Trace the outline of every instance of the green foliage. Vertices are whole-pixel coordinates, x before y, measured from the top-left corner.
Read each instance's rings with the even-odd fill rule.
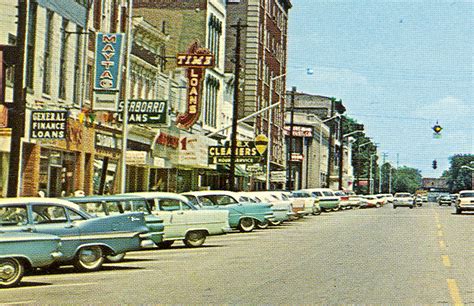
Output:
[[[455,193],[461,190],[470,189],[472,188],[471,182],[472,178],[472,170],[461,167],[464,166],[468,166],[474,169],[474,165],[470,163],[474,163],[474,154],[458,154],[450,157],[450,169],[444,173],[442,177],[447,178],[448,185],[451,192]]]
[[[393,180],[393,192],[405,192],[416,193],[414,192],[421,187],[422,176],[420,170],[414,168],[406,167],[404,166],[393,170],[392,174]]]

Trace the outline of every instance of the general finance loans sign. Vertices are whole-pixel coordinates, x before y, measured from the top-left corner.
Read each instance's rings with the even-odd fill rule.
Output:
[[[67,123],[67,111],[32,111],[31,118],[30,133],[30,137],[36,139],[65,139],[66,135]]]
[[[123,50],[123,34],[119,33],[98,33],[96,41],[95,67],[94,86],[94,109],[97,110],[116,111],[117,107],[121,76],[120,72],[121,70]]]
[[[167,121],[168,110],[167,105],[167,101],[151,100],[129,100],[128,105],[128,123],[137,124],[165,124]],[[122,114],[124,106],[124,102],[120,101],[117,114],[119,123],[123,121]]]
[[[187,71],[186,73],[188,81],[187,96],[187,109],[186,113],[180,114],[177,115],[176,123],[179,128],[189,129],[199,118],[201,110],[201,104],[202,82],[205,70],[207,68],[214,67],[214,57],[208,49],[200,48],[196,41],[189,49],[187,53],[183,54],[178,54],[176,63],[178,67],[186,67]]]

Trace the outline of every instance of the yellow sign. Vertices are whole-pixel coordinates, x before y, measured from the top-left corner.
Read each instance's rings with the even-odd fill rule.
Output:
[[[255,146],[257,150],[257,151],[261,156],[267,149],[268,143],[268,139],[265,135],[261,134],[259,135],[257,135],[255,139]]]

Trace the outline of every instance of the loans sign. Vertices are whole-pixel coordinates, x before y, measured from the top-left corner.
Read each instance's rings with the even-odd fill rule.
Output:
[[[191,127],[199,118],[201,110],[201,106],[202,83],[206,68],[214,67],[214,57],[208,49],[200,48],[196,41],[189,49],[187,53],[183,54],[177,54],[177,61],[176,63],[178,67],[187,67],[186,74],[188,80],[187,97],[187,109],[186,113],[182,113],[177,115],[176,123],[179,128],[187,129]]]
[[[167,101],[159,100],[128,100],[128,123],[137,124],[165,124],[167,121],[168,110],[167,105]],[[119,122],[123,121],[122,115],[124,106],[124,102],[120,100],[118,108],[117,118]]]
[[[67,111],[32,111],[31,116],[30,133],[30,137],[36,139],[65,139],[66,135],[67,123]]]

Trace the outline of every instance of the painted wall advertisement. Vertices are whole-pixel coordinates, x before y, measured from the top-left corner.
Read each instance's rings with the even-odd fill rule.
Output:
[[[94,98],[93,110],[116,111],[118,107],[118,101],[120,89],[121,75],[120,73],[123,59],[124,34],[120,33],[98,33],[96,41],[95,67],[94,82]]]

